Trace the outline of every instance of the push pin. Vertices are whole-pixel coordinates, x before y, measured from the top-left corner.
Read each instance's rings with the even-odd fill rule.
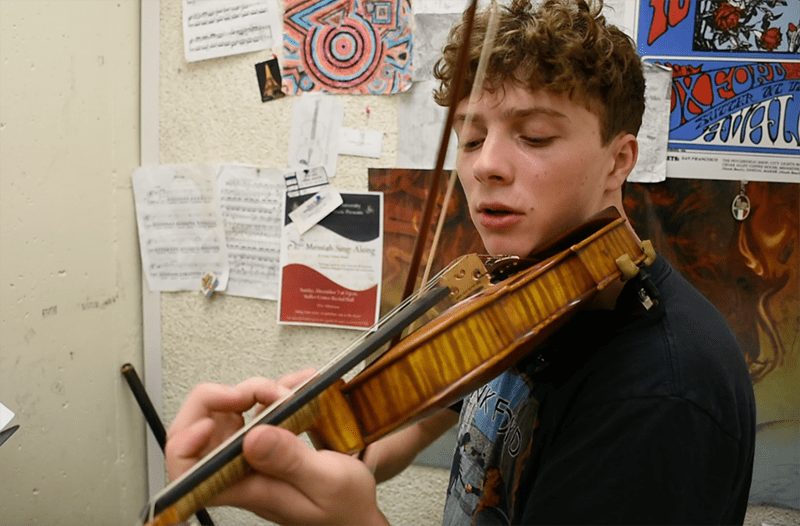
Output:
[[[214,274],[209,272],[204,275],[201,282],[202,284],[201,291],[208,299],[212,299],[216,293],[216,289],[219,284],[219,280]]]

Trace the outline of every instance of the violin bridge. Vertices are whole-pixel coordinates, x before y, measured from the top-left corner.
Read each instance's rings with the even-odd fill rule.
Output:
[[[476,254],[469,254],[459,258],[452,263],[449,268],[444,271],[439,281],[440,284],[448,287],[451,291],[450,295],[455,303],[474,293],[490,285],[490,276],[480,257]]]

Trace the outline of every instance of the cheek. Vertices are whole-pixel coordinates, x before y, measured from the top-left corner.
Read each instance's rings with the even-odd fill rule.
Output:
[[[461,174],[467,174],[467,172],[462,170],[457,166],[456,168],[459,180],[463,193],[466,198],[468,203],[470,203],[471,195],[473,189],[474,183],[474,178],[470,176],[465,176]]]
[[[593,160],[583,154],[562,159],[557,163],[552,163],[546,185],[558,199],[574,200],[593,191],[596,182],[593,173]]]

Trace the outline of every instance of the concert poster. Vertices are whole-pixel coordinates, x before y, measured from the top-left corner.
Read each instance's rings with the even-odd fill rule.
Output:
[[[645,60],[671,68],[673,72],[667,167],[667,177],[800,182],[800,60],[797,55],[800,44],[800,0],[640,0],[637,33],[638,50]]]
[[[285,215],[281,238],[281,265],[278,322],[284,324],[311,325],[365,330],[373,326],[377,321],[380,298],[383,238],[382,233],[382,194],[373,192],[341,193],[343,202],[334,210],[309,229],[301,234],[289,215],[306,201],[315,198],[317,194],[286,198]]]

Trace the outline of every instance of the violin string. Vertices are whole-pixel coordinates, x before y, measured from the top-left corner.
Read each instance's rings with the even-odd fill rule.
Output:
[[[457,264],[457,261],[450,264],[435,275],[433,278],[426,282],[422,288],[401,302],[382,317],[371,327],[362,333],[332,360],[320,369],[319,373],[321,374],[328,370],[356,347],[362,343],[375,331],[381,327],[401,311],[420,297],[434,288],[444,274]]]
[[[423,287],[401,302],[382,317],[371,327],[361,333],[358,337],[326,364],[319,369],[316,375],[313,375],[289,391],[286,395],[263,410],[255,419],[261,419],[269,414],[269,412],[289,399],[298,391],[314,380],[314,377],[322,375],[334,367],[354,349],[365,341],[369,336],[404,309],[422,296],[437,286],[442,276],[459,263],[457,259],[441,270],[431,279],[425,283]]]
[[[418,291],[402,301],[393,309],[366,331],[332,361],[335,362],[360,343],[372,332],[378,328],[388,319],[430,290],[437,284],[441,276],[455,265],[458,260],[452,262],[438,273],[432,279],[428,279],[445,218],[447,206],[451,197],[457,175],[455,168],[451,172],[447,191],[444,197],[438,222],[424,273],[422,277],[422,286]],[[471,88],[464,125],[465,129],[470,125],[474,115],[474,109],[478,95],[482,88],[488,64],[488,58],[491,51],[489,44],[494,40],[499,22],[497,14],[497,0],[491,0],[489,7],[490,12],[487,28],[477,66],[475,78]]]
[[[490,11],[488,24],[476,70],[476,75],[471,88],[463,129],[466,130],[471,123],[473,117],[476,98],[483,85],[488,62],[488,58],[491,51],[490,43],[494,41],[499,21],[497,14],[497,0],[492,0],[489,7]],[[441,209],[422,279],[422,283],[426,283],[428,279],[446,217],[446,213],[457,178],[457,170],[453,169],[450,173],[447,189],[441,205]],[[461,148],[457,148],[457,159]]]

